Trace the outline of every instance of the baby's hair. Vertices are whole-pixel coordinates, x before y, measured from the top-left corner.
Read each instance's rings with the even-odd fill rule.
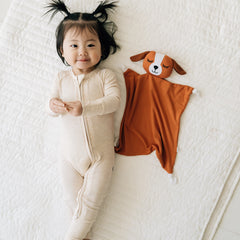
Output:
[[[58,26],[56,30],[56,46],[57,52],[62,61],[65,65],[69,65],[68,64],[62,55],[63,44],[64,38],[68,30],[72,28],[80,32],[86,29],[93,33],[98,35],[101,46],[101,51],[102,53],[101,60],[105,60],[109,55],[110,53],[114,54],[120,47],[116,42],[113,35],[116,33],[117,27],[115,23],[111,21],[107,21],[108,19],[108,11],[113,11],[117,7],[116,2],[110,2],[106,0],[100,3],[99,5],[93,13],[85,13],[77,12],[71,13],[65,4],[62,0],[54,0],[45,7],[49,9],[45,14],[52,13],[50,20],[59,12],[63,13],[65,16]]]

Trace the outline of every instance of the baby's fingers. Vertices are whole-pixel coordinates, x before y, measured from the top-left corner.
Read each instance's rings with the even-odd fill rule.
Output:
[[[64,107],[65,107],[65,104],[59,99],[53,99],[53,104],[57,106]]]
[[[57,113],[64,113],[68,112],[68,110],[65,106],[61,106],[55,105],[54,107],[54,111]]]

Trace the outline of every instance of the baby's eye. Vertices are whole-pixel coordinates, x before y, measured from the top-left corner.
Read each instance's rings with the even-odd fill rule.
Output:
[[[76,44],[72,44],[71,46],[70,44],[70,47],[75,48],[77,48],[77,45]]]
[[[146,60],[151,63],[154,62],[148,59]]]
[[[166,68],[170,67],[163,64],[164,69],[165,68]]]
[[[88,47],[94,47],[96,45],[92,44],[88,44]]]

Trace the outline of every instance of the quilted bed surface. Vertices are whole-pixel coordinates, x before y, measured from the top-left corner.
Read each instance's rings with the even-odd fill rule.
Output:
[[[115,131],[117,137],[125,102],[125,86],[121,68],[123,64],[140,73],[144,72],[140,63],[132,63],[128,57],[146,50],[154,50],[168,55],[174,59],[186,70],[187,75],[181,76],[174,72],[168,80],[172,82],[189,85],[199,90],[200,96],[193,95],[181,119],[178,152],[174,172],[178,180],[176,184],[171,183],[167,174],[161,167],[154,153],[146,156],[128,157],[117,155],[111,187],[92,230],[94,240],[208,240],[213,239],[215,231],[239,179],[240,169],[239,151],[240,145],[240,34],[240,2],[235,0],[164,1],[160,0],[145,1],[141,0],[120,0],[118,11],[112,17],[118,26],[116,37],[122,49],[103,64],[116,72],[122,92],[122,105],[116,114]],[[55,51],[55,28],[63,16],[59,15],[49,24],[49,17],[43,17],[45,1],[35,0],[14,0],[0,31],[0,162],[1,166],[0,183],[1,194],[0,201],[0,240],[62,240],[66,228],[65,211],[56,155],[58,140],[58,118],[50,118],[45,110],[48,93],[56,73],[64,68]],[[98,4],[96,0],[66,1],[70,8],[75,11],[93,11]]]

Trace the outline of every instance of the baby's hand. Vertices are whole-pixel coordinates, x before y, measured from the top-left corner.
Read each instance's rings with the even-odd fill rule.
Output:
[[[66,102],[66,106],[68,110],[68,113],[74,116],[80,116],[82,113],[82,105],[80,101],[77,101],[73,102]]]
[[[60,99],[56,98],[52,98],[49,103],[49,106],[50,108],[54,113],[63,114],[68,112],[68,110],[65,103]]]

